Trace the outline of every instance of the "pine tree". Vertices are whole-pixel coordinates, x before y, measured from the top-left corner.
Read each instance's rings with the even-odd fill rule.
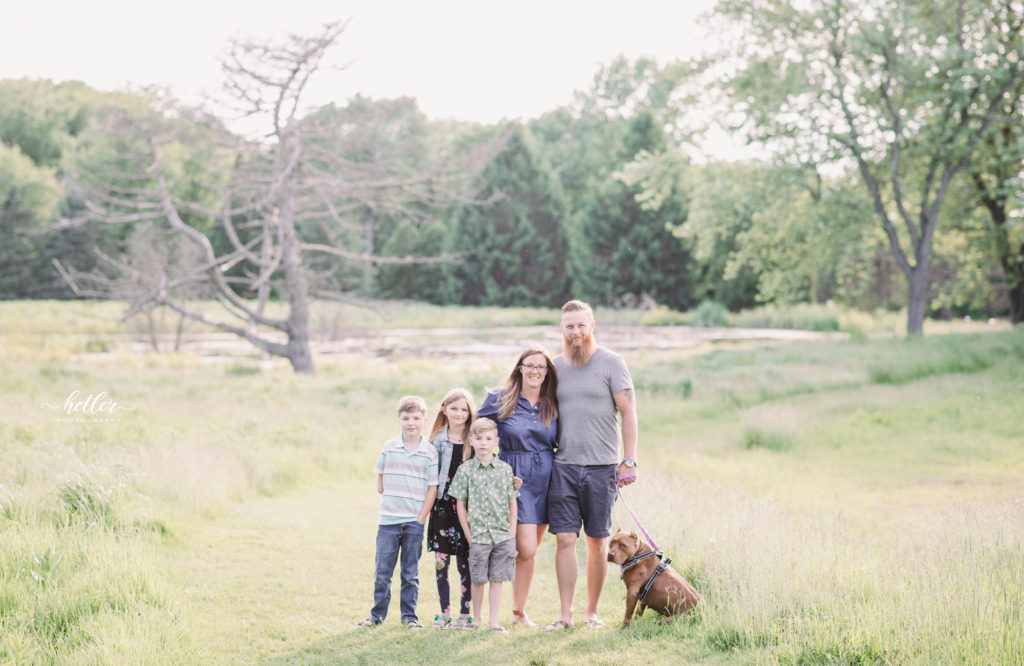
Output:
[[[565,226],[567,210],[558,182],[551,170],[538,156],[528,131],[520,125],[512,130],[503,148],[483,170],[476,204],[460,207],[454,215],[451,251],[459,257],[448,271],[449,297],[455,302],[468,305],[532,306],[558,306],[569,297],[567,270],[568,259]]]

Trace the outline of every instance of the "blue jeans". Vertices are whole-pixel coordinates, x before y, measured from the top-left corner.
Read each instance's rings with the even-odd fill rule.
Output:
[[[383,622],[388,612],[391,598],[391,581],[396,564],[401,559],[401,582],[400,605],[403,624],[417,620],[416,609],[419,585],[418,580],[418,568],[424,537],[424,525],[414,521],[391,525],[379,525],[376,543],[376,567],[374,589],[374,605],[371,611],[371,619],[375,622]]]

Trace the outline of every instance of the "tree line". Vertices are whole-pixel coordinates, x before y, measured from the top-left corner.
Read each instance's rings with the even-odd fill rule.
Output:
[[[1024,222],[1021,176],[1024,147],[1024,10],[1019,2],[851,2],[771,3],[725,0],[709,16],[722,36],[720,51],[691,63],[618,59],[603,66],[571,102],[537,118],[492,126],[428,119],[411,99],[352,99],[308,110],[302,96],[328,50],[344,37],[344,22],[273,42],[235,41],[224,59],[226,107],[190,108],[159,90],[105,93],[75,82],[0,80],[0,295],[4,298],[111,297],[129,302],[129,315],[166,307],[234,333],[311,370],[305,324],[310,298],[415,299],[439,304],[555,306],[574,296],[608,307],[655,303],[683,311],[709,300],[733,310],[769,303],[833,302],[861,309],[907,308],[909,332],[920,333],[923,317],[973,313],[1024,320]],[[762,160],[704,160],[692,149],[706,134],[708,114],[762,148]],[[189,305],[197,299],[218,300],[226,313],[220,319]],[[231,113],[259,121],[255,136],[232,129]],[[288,317],[270,317],[265,306],[273,300],[288,303]]]

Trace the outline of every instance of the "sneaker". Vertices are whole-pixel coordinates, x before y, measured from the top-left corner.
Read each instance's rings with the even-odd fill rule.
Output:
[[[435,616],[434,621],[431,626],[431,628],[443,629],[448,627],[452,621],[451,617],[444,615],[439,614]]]

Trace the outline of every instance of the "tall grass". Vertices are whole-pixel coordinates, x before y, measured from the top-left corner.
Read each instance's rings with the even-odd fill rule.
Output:
[[[738,492],[711,491],[704,484],[661,480],[631,494],[635,511],[651,519],[648,528],[705,596],[698,620],[690,625],[688,634],[715,651],[767,663],[1019,663],[1024,656],[1024,634],[1017,630],[1022,615],[1017,600],[1024,596],[1024,517],[1009,504],[979,516],[966,509],[943,511],[914,510],[892,522],[866,528],[862,520],[841,515],[808,515]]]
[[[423,394],[434,408],[446,389],[463,384],[479,396],[508,372],[509,359],[481,358],[452,364],[433,359],[330,356],[315,377],[297,377],[281,364],[243,373],[185,354],[136,356],[116,346],[108,358],[81,354],[78,304],[66,311],[43,304],[38,320],[5,327],[0,344],[0,430],[0,663],[502,663],[1024,663],[1020,599],[1024,597],[1024,452],[1019,445],[1024,426],[1024,342],[1020,332],[818,343],[713,345],[696,351],[647,351],[627,354],[637,387],[641,425],[641,482],[623,493],[679,570],[705,595],[698,614],[663,628],[649,613],[625,632],[576,630],[556,635],[517,630],[510,636],[406,631],[392,624],[368,633],[353,629],[370,604],[375,506],[372,466],[381,442],[394,434],[394,403],[402,393]],[[73,390],[109,393],[129,410],[109,418],[65,418],[42,403],[58,403]],[[543,542],[530,607],[536,621],[550,621],[557,608],[552,539]],[[600,610],[606,622],[616,624],[624,604],[622,585],[610,571]],[[420,616],[434,613],[432,560],[423,557]],[[476,313],[498,327],[525,313]],[[472,314],[424,309],[425,317],[452,320]],[[32,317],[29,304],[0,304],[20,317]],[[632,530],[632,520],[619,505],[614,526]],[[89,336],[111,336],[112,331],[83,322]],[[40,343],[27,331],[50,330]]]

